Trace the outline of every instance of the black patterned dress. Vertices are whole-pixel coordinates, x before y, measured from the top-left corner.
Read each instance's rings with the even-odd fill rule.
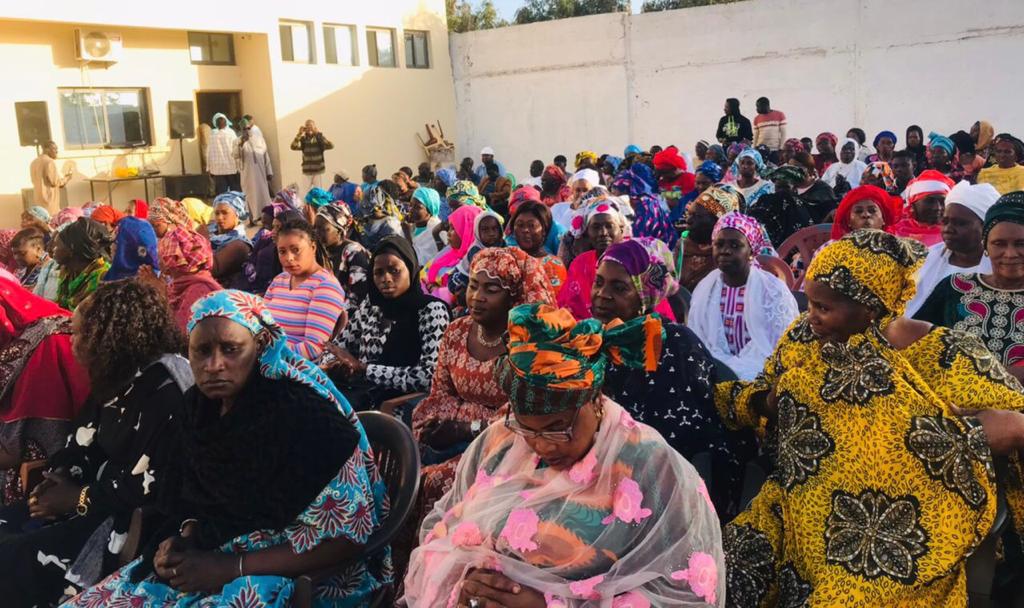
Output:
[[[132,514],[137,507],[155,503],[168,466],[178,452],[178,435],[171,420],[181,412],[184,393],[193,383],[189,362],[180,356],[168,355],[141,371],[112,398],[101,402],[90,396],[76,421],[66,447],[51,456],[47,464],[52,470],[65,471],[78,484],[88,487],[89,510],[85,516],[71,515],[46,525],[30,519],[24,503],[5,508],[0,514],[0,591],[0,604],[6,607],[49,606],[64,595],[90,585],[116,569],[118,553],[125,543]]]

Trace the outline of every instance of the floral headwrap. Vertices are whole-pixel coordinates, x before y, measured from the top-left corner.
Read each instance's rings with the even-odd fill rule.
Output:
[[[594,165],[597,165],[599,158],[597,154],[592,151],[585,150],[578,153],[575,158],[575,167],[577,170],[581,168],[581,166],[586,160],[590,160]]]
[[[343,202],[339,204],[331,203],[320,208],[315,217],[321,218],[341,232],[343,236],[347,234],[347,230],[352,224],[354,220],[349,206]]]
[[[446,198],[450,201],[462,206],[471,205],[487,210],[488,206],[485,198],[479,194],[477,187],[470,181],[466,180],[462,180],[457,182],[446,190]]]
[[[567,178],[565,173],[559,166],[551,164],[546,167],[542,175],[542,179],[545,177],[556,179],[562,184],[567,184]]]
[[[869,176],[882,180],[885,190],[891,190],[895,185],[895,176],[889,164],[883,161],[877,161],[869,164],[863,173],[862,179]]]
[[[738,176],[739,174],[739,165],[741,160],[745,158],[751,158],[755,164],[757,175],[764,176],[766,172],[766,165],[761,154],[755,149],[748,148],[741,151],[736,157],[731,168],[732,173]]]
[[[491,278],[500,282],[501,286],[510,294],[514,306],[530,303],[554,304],[555,298],[541,262],[517,247],[495,247],[483,249],[476,254],[470,268],[470,274],[484,272]]]
[[[163,221],[174,226],[180,226],[191,229],[192,223],[187,210],[185,206],[182,202],[165,197],[159,197],[154,200],[149,209],[149,219],[159,221]]]
[[[621,265],[630,276],[641,301],[641,314],[651,313],[658,304],[678,291],[679,283],[674,273],[674,264],[671,251],[661,240],[648,237],[639,237],[611,245],[605,252],[601,259],[615,262]]]
[[[650,170],[648,166],[641,163],[633,167],[618,174],[612,182],[611,187],[620,192],[628,194],[632,198],[652,194],[653,190],[651,185],[641,174],[645,168],[649,172]]]
[[[82,209],[77,207],[68,207],[58,212],[50,222],[51,227],[58,231],[79,218],[84,216],[84,213]]]
[[[710,180],[714,183],[719,181],[722,179],[723,173],[721,166],[713,161],[705,161],[697,167],[696,172],[697,173],[705,175]]]
[[[916,293],[915,274],[923,263],[927,253],[925,246],[917,240],[903,239],[879,230],[863,229],[848,234],[828,245],[815,255],[807,272],[807,279],[822,283],[857,302],[884,313],[883,323],[902,315],[908,302]]]
[[[624,233],[629,230],[630,225],[623,208],[624,204],[617,199],[609,196],[607,190],[602,187],[596,187],[586,193],[581,199],[581,209],[571,219],[571,232],[576,239],[584,234],[591,220],[598,215],[610,215],[622,226]]]
[[[764,255],[777,256],[765,229],[757,220],[750,216],[737,212],[730,212],[721,217],[716,223],[712,233],[712,242],[723,229],[733,229],[742,233],[746,238],[754,255]]]
[[[731,189],[726,189],[719,187],[710,187],[699,195],[692,204],[706,209],[718,218],[730,212],[738,211],[740,206],[740,201],[738,193]]]
[[[790,138],[785,141],[783,147],[790,147],[793,153],[805,152],[806,150],[803,144],[800,139],[794,138]]]
[[[359,449],[368,454],[370,447],[362,427],[348,401],[320,369],[310,361],[288,348],[285,333],[272,317],[262,298],[253,294],[237,290],[221,290],[210,294],[192,305],[192,315],[187,327],[189,333],[202,321],[208,318],[226,318],[244,327],[256,336],[262,333],[269,335],[270,340],[259,355],[259,374],[265,378],[273,380],[286,379],[306,386],[334,405],[360,433]]]
[[[248,219],[249,213],[245,201],[245,197],[243,193],[234,191],[229,191],[216,196],[213,201],[214,208],[220,205],[226,205],[235,211],[239,219],[243,221]]]
[[[600,395],[608,361],[650,371],[656,370],[664,334],[661,320],[656,316],[641,316],[624,323],[617,320],[605,326],[593,318],[577,322],[569,310],[541,304],[526,304],[512,309],[509,314],[509,353],[498,360],[495,366],[495,379],[509,397],[514,412],[530,415],[552,414],[580,408]]]

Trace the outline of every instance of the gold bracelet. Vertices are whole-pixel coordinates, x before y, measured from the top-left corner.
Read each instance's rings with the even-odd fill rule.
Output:
[[[80,493],[78,502],[76,508],[77,515],[83,516],[87,514],[89,509],[89,500],[87,494],[89,487],[88,485],[83,487]]]

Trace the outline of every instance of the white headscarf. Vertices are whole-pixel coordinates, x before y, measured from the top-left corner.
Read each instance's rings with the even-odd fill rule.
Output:
[[[583,169],[578,171],[572,176],[571,183],[574,184],[578,181],[583,180],[587,182],[591,188],[600,185],[600,177],[597,171],[590,169]]]
[[[836,187],[836,175],[842,175],[850,185],[851,189],[860,186],[860,181],[864,171],[867,167],[865,163],[857,159],[857,155],[860,145],[857,140],[850,138],[844,138],[835,148],[835,153],[839,160],[829,166],[822,177],[822,181],[824,181],[832,187]],[[852,145],[854,150],[854,159],[849,163],[843,163],[841,159],[841,150],[848,144]]]
[[[946,196],[946,204],[954,203],[964,206],[973,212],[983,222],[987,211],[996,201],[1000,196],[999,192],[989,183],[971,185],[967,180],[962,180],[951,189]]]

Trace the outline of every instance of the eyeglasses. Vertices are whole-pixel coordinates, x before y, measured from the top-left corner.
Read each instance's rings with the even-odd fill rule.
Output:
[[[511,415],[511,408],[508,409],[504,423],[505,427],[514,433],[528,439],[544,439],[542,440],[558,443],[567,443],[572,441],[574,429],[581,408],[577,408],[573,418],[565,429],[557,431],[534,431],[521,426]]]

